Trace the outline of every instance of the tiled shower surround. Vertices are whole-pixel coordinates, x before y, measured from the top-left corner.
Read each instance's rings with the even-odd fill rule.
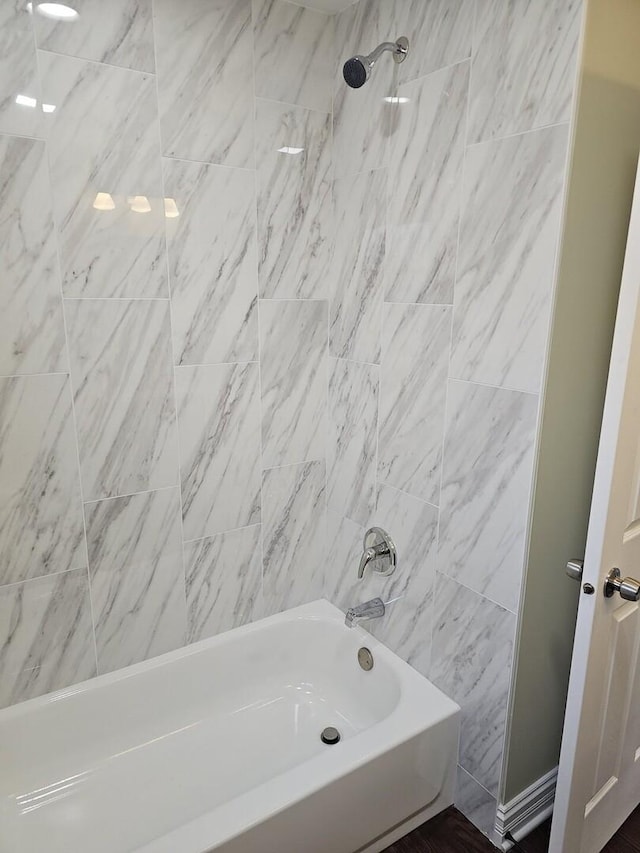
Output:
[[[485,831],[495,815],[561,211],[582,2],[573,0],[361,0],[336,17],[276,0],[76,0],[79,18],[63,24],[29,12],[22,0],[3,0],[0,14],[0,706],[71,684],[323,595],[343,607],[380,595],[389,603],[386,618],[370,626],[378,636],[463,706],[458,804]],[[402,66],[383,56],[363,90],[348,90],[340,76],[343,59],[402,33],[410,38],[410,56]],[[392,578],[355,580],[362,535],[371,523],[385,527],[398,544],[399,566]]]

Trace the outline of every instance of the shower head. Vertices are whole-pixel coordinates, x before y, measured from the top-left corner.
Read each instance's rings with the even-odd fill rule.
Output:
[[[367,56],[357,55],[347,60],[343,67],[343,75],[346,83],[352,88],[361,88],[369,77],[376,60],[386,51],[392,52],[394,61],[398,63],[403,62],[407,55],[409,47],[408,39],[404,36],[399,38],[394,42],[384,42],[377,47]]]

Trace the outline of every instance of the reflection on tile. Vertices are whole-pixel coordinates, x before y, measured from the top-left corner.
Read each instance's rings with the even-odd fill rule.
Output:
[[[375,494],[379,370],[377,366],[333,359],[330,364],[329,391],[329,426],[327,456],[328,475],[327,496],[328,507],[360,524],[365,524],[374,508]]]
[[[27,138],[0,137],[0,244],[2,248],[2,277],[0,281],[0,375],[32,373],[59,372],[67,370],[60,286],[44,144]]]
[[[263,466],[266,467],[323,458],[325,447],[327,390],[327,303],[323,301],[262,301],[260,308],[262,419],[262,440]]]
[[[520,4],[505,3],[501,0],[479,0],[477,8],[473,66],[471,77],[469,141],[474,142],[521,132],[569,120],[583,4],[577,0],[535,0]]]
[[[240,626],[261,617],[262,606],[261,526],[256,525],[184,544],[188,620],[188,642],[194,642]]]
[[[320,584],[325,536],[325,463],[319,461],[267,470],[263,474],[263,590],[266,616],[318,598],[322,593]]]
[[[512,611],[517,610],[522,573],[532,475],[538,398],[534,395],[452,381],[449,385],[439,540],[439,570]]]
[[[453,64],[470,57],[474,16],[474,0],[399,0],[395,0],[395,31],[399,35],[404,35],[409,39],[410,51],[408,56],[398,69],[398,75],[401,82],[415,79],[431,72]]]
[[[156,0],[154,4],[158,85],[163,148],[163,153],[170,156],[231,166],[252,167],[254,161],[253,110],[253,45],[251,21],[251,0],[180,0]]]
[[[184,539],[189,540],[257,523],[260,519],[260,440],[259,369],[257,364],[180,367],[176,372],[176,384],[180,440]]]
[[[0,586],[0,707],[40,695],[91,677],[96,673],[87,569],[80,569],[7,586]]]
[[[327,266],[330,260],[331,204],[330,168],[331,114],[261,100],[257,102],[256,130],[257,134],[258,225],[260,252],[260,290],[262,298],[317,298],[326,296]],[[301,7],[290,6],[303,12]]]
[[[40,102],[40,91],[37,72],[36,53],[32,30],[31,17],[23,0],[4,0],[0,5],[0,132],[5,132],[28,136],[41,136],[43,129],[43,115]],[[30,100],[22,104],[15,102],[19,94]]]
[[[451,309],[447,307],[416,305],[385,305],[383,332],[383,349],[381,373],[378,474],[381,481],[437,505],[439,501],[439,492],[451,318]]]
[[[84,500],[121,495],[177,484],[177,442],[171,359],[169,311],[167,301],[147,301],[71,300],[66,302],[66,313]]]
[[[330,315],[330,349],[333,356],[373,363],[379,362],[380,354],[379,346],[384,280],[386,193],[386,170],[363,173],[334,183],[334,199],[336,215]]]
[[[154,55],[152,9],[151,0],[99,0],[74,0],[73,7],[79,14],[71,21],[56,20],[38,13],[37,5],[33,17],[38,48],[53,52],[144,71],[154,72]]]
[[[386,264],[386,300],[401,302],[451,303],[453,299],[464,144],[464,137],[469,65],[464,62],[401,87],[397,93],[409,102],[393,104],[397,117],[391,144],[389,185],[392,189],[389,200]]]
[[[255,182],[253,174],[248,171],[164,159],[165,195],[175,200],[179,216],[166,219],[175,357],[178,364],[198,364],[255,360],[258,352],[257,297],[257,257],[255,215]]]
[[[164,227],[164,209],[159,151],[155,83],[153,76],[40,51],[44,101],[56,106],[55,111],[47,115],[49,150],[54,207],[58,227],[64,294],[75,297],[167,297]],[[146,198],[150,209],[146,213],[131,210],[131,199],[137,196]],[[114,209],[101,209],[98,193],[110,194]]]
[[[567,141],[567,127],[561,126],[471,147],[467,150],[464,183],[464,207],[461,227],[455,300],[451,377],[534,392],[539,389],[545,348],[562,203],[563,173]]]
[[[456,807],[481,831],[490,838],[494,828],[497,809],[497,799],[487,791],[470,775],[458,765],[455,801]]]
[[[282,0],[253,0],[253,19],[255,54],[255,83],[257,96],[328,112],[332,109],[332,74],[333,20],[329,15]]]
[[[394,37],[389,34],[396,30],[393,21],[393,4],[385,0],[360,0],[336,17],[337,62],[335,70],[333,119],[334,123],[334,165],[336,177],[372,170],[386,165],[388,157],[388,138],[393,107],[383,99],[395,94],[395,63],[391,61],[377,63],[374,73],[363,88],[353,90],[343,80],[342,67],[345,61],[356,53],[368,54],[380,43]]]
[[[183,645],[186,633],[186,606],[180,530],[180,504],[179,489],[174,488],[85,504],[89,565],[99,673],[103,673],[152,657]]]
[[[2,451],[0,457],[0,585],[87,565],[72,415],[71,396],[67,377],[59,375],[0,379],[0,434]]]
[[[492,794],[497,795],[506,719],[516,617],[502,608],[463,586],[438,574],[436,582],[431,680],[462,707],[460,754],[460,764]]]

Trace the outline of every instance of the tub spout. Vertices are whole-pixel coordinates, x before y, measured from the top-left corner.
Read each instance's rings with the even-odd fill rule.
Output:
[[[364,603],[348,609],[345,618],[345,626],[352,628],[360,622],[381,617],[385,614],[385,603],[379,598],[375,598]]]

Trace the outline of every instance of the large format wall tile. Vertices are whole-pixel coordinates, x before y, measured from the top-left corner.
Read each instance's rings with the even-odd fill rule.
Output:
[[[338,180],[334,183],[335,223],[334,254],[331,275],[330,330],[330,351],[333,356],[373,363],[379,362],[384,279],[386,196],[386,170],[377,170]]]
[[[253,105],[253,49],[250,0],[158,0],[154,3],[158,84],[163,150],[165,155],[232,166],[251,167],[254,161]]]
[[[5,132],[28,136],[41,136],[43,131],[43,115],[40,102],[40,89],[38,80],[36,54],[30,15],[26,3],[21,0],[4,0],[0,5],[0,132]],[[16,98],[20,94],[32,100],[25,104],[16,103]]]
[[[263,475],[263,585],[265,616],[318,598],[321,594],[321,569],[325,554],[325,463],[318,461],[266,470]]]
[[[497,806],[496,798],[487,791],[470,775],[462,767],[458,766],[457,771],[455,802],[456,807],[479,829],[486,835],[491,837],[495,822]]]
[[[365,85],[357,90],[349,88],[343,79],[342,68],[345,61],[356,54],[368,54],[380,43],[394,37],[393,4],[386,0],[359,0],[336,17],[337,63],[335,68],[333,113],[334,135],[334,167],[337,178],[386,166],[388,158],[388,142],[393,106],[383,99],[394,96],[394,62],[387,56],[376,65],[375,71]]]
[[[262,298],[318,298],[327,296],[327,268],[330,258],[331,212],[331,114],[286,105],[271,101],[258,100],[256,122],[257,144],[258,214],[260,291]]]
[[[0,245],[2,249],[2,275],[0,279],[0,375],[65,371],[67,367],[62,309],[57,261],[57,250],[54,232],[44,143],[22,138],[0,136]]]
[[[505,2],[501,0],[479,0],[476,13],[476,30],[474,36],[474,55],[471,81],[469,142],[474,142],[521,132],[569,120],[575,79],[575,67],[583,3],[578,0],[531,0],[525,3]]]
[[[497,795],[506,719],[516,617],[511,613],[453,581],[437,574],[435,598],[431,680],[462,707],[460,753],[460,764],[493,795]]]
[[[416,305],[385,305],[380,401],[378,476],[381,481],[437,505],[439,501],[439,494],[451,317],[451,309],[447,307]]]
[[[54,208],[58,229],[64,294],[75,297],[167,297],[167,284],[164,219],[154,76],[39,51],[44,101],[55,106],[55,112],[46,115]],[[138,196],[137,205],[145,208],[143,196],[150,208],[147,212],[134,212],[129,202]],[[107,199],[97,194],[110,194],[113,209],[98,209]]]
[[[281,0],[253,0],[253,16],[256,87],[257,96],[328,112],[332,109],[333,35],[333,19],[326,14]]]
[[[95,628],[98,670],[103,673],[155,656],[184,644],[186,633],[185,589],[180,528],[180,497],[178,488],[157,491],[85,504],[90,579]]]
[[[474,590],[485,595],[510,610],[516,612],[522,574],[533,463],[538,398],[534,395],[453,381],[449,385],[443,473],[439,543],[439,569]]]
[[[167,219],[167,232],[175,359],[177,364],[198,364],[255,360],[258,353],[257,290],[257,255],[255,217],[255,179],[250,171],[164,159],[165,195],[175,201],[179,216]]]
[[[189,540],[260,522],[260,440],[259,369],[257,364],[180,367],[176,372],[176,383],[180,439],[184,539]]]
[[[454,64],[469,57],[471,52],[475,4],[473,0],[395,0],[395,28],[390,38],[403,35],[409,39],[409,54],[398,70],[398,75],[401,82],[415,79],[431,72]]]
[[[188,621],[188,641],[192,642],[209,637],[260,618],[262,611],[261,525],[231,531],[185,544],[184,548]]]
[[[154,54],[152,8],[152,0],[88,0],[74,0],[73,7],[79,14],[72,20],[56,20],[39,13],[36,4],[33,17],[38,48],[53,52],[144,71],[154,72]]]
[[[61,688],[96,675],[96,665],[87,569],[80,569],[7,586],[0,586],[0,707]]]
[[[79,479],[73,429],[71,396],[67,377],[60,375],[0,379],[0,584],[9,583],[86,565]]]
[[[323,301],[262,301],[260,308],[262,419],[262,437],[263,467],[267,467],[324,458],[325,446],[327,390],[327,303]]]
[[[68,300],[65,307],[66,313],[84,500],[121,495],[177,484],[177,441],[171,360],[169,307],[167,301],[150,301]]]
[[[453,301],[463,157],[469,66],[464,62],[399,88],[399,95],[409,101],[393,105],[398,114],[391,143],[386,268],[386,300],[400,302],[449,303]]]
[[[329,508],[361,524],[365,524],[374,508],[375,496],[379,370],[377,366],[333,359],[330,365],[329,389],[327,465],[327,503]]]
[[[464,183],[464,209],[461,227],[455,300],[451,375],[457,378],[534,392],[539,389],[546,344],[555,262],[561,215],[563,179],[567,140],[567,127],[561,126],[471,147],[467,150]]]

